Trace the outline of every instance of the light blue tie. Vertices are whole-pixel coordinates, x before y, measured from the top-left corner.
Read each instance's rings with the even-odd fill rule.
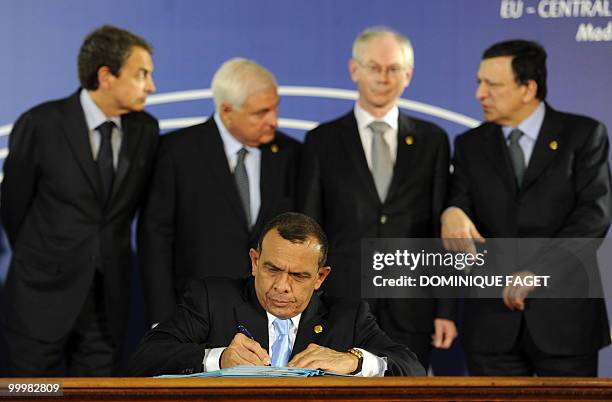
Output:
[[[291,353],[291,349],[288,332],[289,333],[290,319],[280,319],[276,318],[273,322],[276,335],[276,339],[272,346],[272,366],[279,367],[283,367],[287,365]]]

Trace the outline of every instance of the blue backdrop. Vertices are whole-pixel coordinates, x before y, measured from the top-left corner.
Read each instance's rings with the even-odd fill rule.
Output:
[[[106,0],[102,2],[77,0],[2,0],[0,7],[0,165],[6,155],[6,142],[11,123],[26,109],[45,100],[62,97],[77,89],[76,56],[84,36],[100,25],[111,22],[146,37],[154,46],[155,77],[158,93],[150,98],[148,110],[159,118],[163,129],[168,130],[191,124],[212,114],[213,106],[208,89],[213,72],[226,59],[237,56],[253,58],[276,74],[283,95],[280,108],[281,128],[300,139],[308,128],[346,112],[352,105],[356,93],[346,70],[353,38],[368,25],[387,25],[409,36],[415,49],[415,73],[401,106],[414,115],[434,121],[444,127],[452,138],[481,120],[480,108],[474,97],[476,86],[475,77],[482,51],[496,40],[524,38],[540,41],[549,53],[549,102],[557,109],[590,115],[612,127],[612,13],[608,0],[572,0],[312,0],[308,1],[274,0],[225,0],[221,1],[171,0]],[[439,369],[460,370],[456,350],[436,357],[445,360]],[[612,352],[608,349],[601,354],[602,375],[612,376]],[[133,339],[141,334],[140,304],[137,297],[134,309]],[[7,246],[3,240],[0,279],[6,274]],[[605,271],[610,261],[603,261],[602,267]]]

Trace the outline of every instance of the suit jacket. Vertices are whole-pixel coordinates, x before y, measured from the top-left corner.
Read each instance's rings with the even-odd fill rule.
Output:
[[[300,143],[278,131],[273,142],[261,146],[261,174],[260,178],[261,208],[255,225],[249,229],[233,176],[230,170],[220,134],[214,119],[210,118],[207,122],[162,136],[151,188],[139,225],[139,255],[144,281],[145,297],[151,322],[159,322],[169,317],[175,308],[177,299],[188,279],[209,276],[244,277],[250,274],[249,248],[255,247],[258,236],[265,223],[277,215],[294,209],[295,186]]]
[[[446,133],[434,124],[402,114],[399,115],[397,156],[392,179],[386,200],[383,204],[378,197],[373,178],[367,163],[353,110],[339,119],[323,124],[307,134],[305,144],[301,174],[299,199],[301,211],[313,217],[322,225],[330,243],[328,261],[334,273],[324,284],[325,290],[331,294],[346,297],[359,295],[361,274],[360,251],[362,238],[400,238],[404,237],[423,238],[437,237],[439,232],[439,217],[445,204],[449,162],[449,147]],[[376,312],[383,328],[387,331],[388,326],[384,323],[388,321],[404,332],[433,332],[433,317],[453,319],[454,303],[447,301],[438,302],[434,299],[407,301],[395,299],[388,300],[384,309]]]
[[[173,316],[146,334],[129,365],[131,374],[141,376],[168,374],[189,374],[202,371],[205,349],[228,346],[238,331],[236,326],[244,325],[263,349],[268,350],[268,322],[266,313],[256,297],[253,278],[243,279],[211,278],[193,281],[188,286],[181,303]],[[291,357],[305,349],[311,342],[340,351],[346,351],[353,347],[359,347],[379,356],[386,356],[388,365],[387,375],[425,375],[424,370],[409,349],[390,340],[378,326],[364,302],[354,302],[328,297],[316,291],[302,314]],[[317,334],[313,329],[317,325],[322,326],[323,331]]]
[[[454,169],[449,204],[460,207],[468,214],[484,237],[524,238],[528,237],[551,238],[593,238],[604,237],[609,227],[612,213],[612,203],[608,155],[609,147],[606,129],[602,124],[590,118],[558,112],[547,105],[544,120],[520,189],[517,186],[504,137],[500,125],[486,123],[457,137],[455,143]],[[605,305],[601,299],[566,300],[528,299],[525,312],[511,311],[504,306],[501,300],[466,300],[463,342],[467,351],[493,353],[508,351],[514,344],[523,320],[538,347],[547,353],[560,354],[578,354],[591,353],[611,342]],[[556,251],[539,255],[540,261],[534,261],[523,268],[537,272]],[[588,257],[592,266],[596,267],[595,250]],[[570,262],[571,254],[562,259]]]
[[[91,286],[96,269],[103,273],[106,307],[113,336],[118,341],[126,329],[131,272],[131,221],[143,197],[154,159],[159,131],[157,121],[145,112],[131,113],[121,116],[122,143],[111,196],[106,204],[101,201],[102,187],[90,145],[85,117],[77,92],[70,97],[42,104],[24,113],[15,124],[9,140],[10,151],[4,165],[0,212],[13,252],[5,289],[5,323],[16,331],[44,341],[58,340],[67,333],[75,322]]]

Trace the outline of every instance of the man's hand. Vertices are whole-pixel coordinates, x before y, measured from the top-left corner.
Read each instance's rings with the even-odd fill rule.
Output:
[[[294,367],[314,369],[320,369],[333,372],[346,374],[351,373],[357,369],[359,359],[354,355],[348,352],[339,352],[332,349],[311,343],[305,350],[295,355],[292,360],[288,363],[288,367]]]
[[[441,216],[441,239],[446,250],[457,252],[465,252],[474,255],[476,254],[475,242],[484,243],[485,239],[480,234],[471,220],[459,207],[448,207]]]
[[[240,333],[237,333],[228,347],[222,353],[220,361],[220,368],[229,368],[238,365],[270,365],[270,358],[267,353],[258,342]]]
[[[437,348],[446,349],[450,348],[454,339],[457,337],[457,329],[455,323],[451,320],[439,318],[435,318],[434,321],[434,334],[432,334],[432,345]]]
[[[520,286],[506,286],[503,291],[503,301],[506,306],[511,310],[516,310],[523,311],[525,308],[525,300],[527,296],[534,288],[533,286]],[[524,278],[534,274],[529,271],[521,271],[513,274],[514,277],[520,278],[522,283],[524,283]]]

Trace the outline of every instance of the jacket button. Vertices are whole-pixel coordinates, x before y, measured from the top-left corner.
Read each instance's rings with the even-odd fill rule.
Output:
[[[387,216],[383,214],[383,215],[380,216],[380,222],[381,224],[385,224],[387,220]]]

